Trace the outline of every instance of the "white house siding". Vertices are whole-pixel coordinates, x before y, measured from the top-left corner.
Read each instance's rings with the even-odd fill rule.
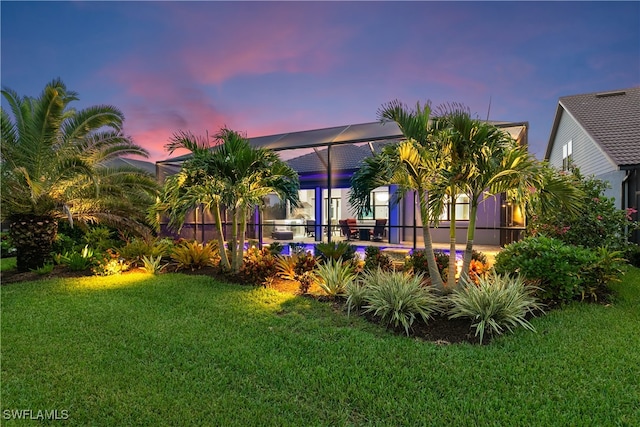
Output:
[[[600,176],[617,170],[616,164],[612,163],[602,150],[570,115],[565,111],[563,111],[549,158],[550,164],[561,169],[563,162],[563,146],[572,140],[573,163],[579,166],[581,173],[586,176]]]

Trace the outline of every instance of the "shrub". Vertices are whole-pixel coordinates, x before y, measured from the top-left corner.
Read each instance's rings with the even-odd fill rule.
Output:
[[[627,239],[632,231],[638,229],[639,223],[631,219],[636,210],[623,211],[617,208],[614,199],[605,197],[604,193],[609,185],[607,182],[591,177],[584,178],[578,169],[574,168],[572,172],[575,181],[575,185],[583,191],[584,195],[582,199],[582,211],[579,216],[574,217],[562,210],[556,210],[544,215],[540,213],[532,216],[528,223],[527,232],[532,236],[544,235],[558,239],[571,245],[594,249],[601,247],[608,247],[614,250],[624,250]]]
[[[58,255],[53,258],[59,264],[64,265],[73,271],[82,271],[87,269],[91,266],[94,261],[94,251],[87,246],[89,245],[85,245],[81,252],[67,252],[63,255]]]
[[[315,256],[319,258],[321,263],[323,263],[330,259],[336,260],[341,259],[345,262],[351,262],[355,260],[356,252],[356,247],[348,242],[341,241],[339,242],[325,242],[316,244],[314,250]]]
[[[517,273],[521,274],[526,280],[535,281],[540,289],[539,297],[545,300],[551,300],[563,303],[588,296],[592,298],[607,291],[606,286],[613,278],[618,277],[621,273],[617,252],[609,259],[611,255],[608,251],[594,251],[584,248],[568,245],[557,239],[542,236],[526,238],[518,242],[508,245],[496,256],[495,271],[500,274]]]
[[[270,249],[268,248],[259,249],[255,247],[251,247],[246,252],[243,259],[243,263],[238,274],[241,279],[248,283],[257,284],[266,284],[267,278],[275,276],[277,270],[276,265],[277,264],[276,259]]]
[[[409,256],[405,262],[405,269],[412,269],[414,272],[428,275],[429,271],[428,266],[426,251],[422,250],[416,250]],[[479,276],[486,273],[488,266],[487,256],[481,252],[474,250],[472,252],[472,261],[470,265],[469,276],[472,281],[476,282]],[[439,271],[441,278],[446,282],[448,276],[449,254],[440,250],[435,250],[434,253],[437,267]]]
[[[298,252],[289,256],[277,255],[275,258],[275,268],[278,276],[286,280],[294,280],[300,282],[300,292],[304,294],[308,291],[310,287],[316,280],[314,271],[318,263],[318,259],[309,252]]]
[[[349,263],[343,263],[341,259],[337,260],[331,260],[319,265],[317,269],[318,283],[319,287],[330,297],[343,296],[347,285],[356,279],[356,274],[353,265]]]
[[[163,257],[167,258],[171,256],[172,250],[174,245],[172,240],[167,238],[161,239],[156,237],[146,238],[135,237],[126,243],[119,251],[121,256],[133,264],[138,265],[142,264],[143,257]]]
[[[373,246],[369,246],[365,248],[364,270],[368,271],[380,269],[384,271],[393,271],[393,264],[391,258],[386,254],[381,251],[379,247]]]
[[[214,266],[219,259],[218,249],[215,241],[210,241],[206,244],[203,244],[196,241],[182,241],[172,249],[171,258],[177,265],[177,269],[183,269],[190,268],[192,271],[198,269],[209,266]]]
[[[152,255],[148,256],[144,255],[142,257],[143,267],[144,271],[150,274],[159,274],[163,269],[166,265],[161,264],[162,259],[161,255],[155,257]]]
[[[370,313],[381,318],[382,322],[395,327],[402,325],[407,335],[416,318],[420,317],[425,323],[432,315],[440,310],[440,299],[435,293],[434,288],[423,285],[423,275],[418,273],[413,275],[397,272],[387,272],[371,277],[377,280],[367,284],[368,290],[366,297],[365,313]]]
[[[44,275],[48,274],[52,272],[54,268],[54,264],[49,262],[36,269],[32,269],[31,271],[34,272],[39,275]]]
[[[640,267],[640,245],[632,243],[629,243],[626,248],[624,253],[624,257],[628,262],[630,264],[635,267]]]
[[[16,256],[16,249],[13,245],[9,233],[3,231],[0,235],[0,257],[2,258]]]
[[[103,252],[107,250],[116,246],[116,241],[112,237],[112,233],[110,229],[106,227],[102,226],[98,226],[89,229],[84,236],[83,239],[85,243],[99,252]]]
[[[370,270],[365,272],[361,280],[353,280],[346,284],[345,289],[345,293],[347,297],[346,303],[347,309],[347,314],[350,315],[351,311],[360,309],[366,301],[368,292],[368,287],[365,285],[374,281],[369,279],[371,275],[380,274],[385,273],[381,270]]]
[[[95,275],[102,276],[107,276],[116,275],[128,270],[130,266],[130,264],[120,257],[119,253],[109,249],[96,258],[95,264],[92,269]]]
[[[475,330],[475,335],[480,337],[480,343],[482,343],[485,332],[494,335],[502,334],[505,328],[511,331],[518,325],[532,331],[536,330],[526,319],[527,314],[541,309],[534,295],[535,288],[528,286],[520,276],[512,277],[508,275],[502,276],[495,273],[478,279],[478,284],[462,284],[446,297],[451,306],[448,311],[450,319],[457,318],[468,318],[472,320],[472,326]]]

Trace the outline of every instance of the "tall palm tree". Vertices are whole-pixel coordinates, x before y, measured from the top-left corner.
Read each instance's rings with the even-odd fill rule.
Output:
[[[416,192],[422,221],[422,228],[429,272],[432,283],[439,288],[444,287],[436,262],[430,230],[430,222],[439,216],[441,212],[434,212],[429,207],[430,192],[440,167],[441,155],[429,137],[432,132],[430,121],[431,108],[429,102],[422,106],[418,102],[413,110],[396,100],[382,106],[378,113],[381,121],[390,120],[396,122],[406,139],[399,144],[386,146],[382,152],[365,160],[361,168],[352,176],[349,202],[359,216],[370,209],[370,194],[373,189],[382,185],[398,185],[398,190],[393,196],[392,201],[396,203],[409,192]]]
[[[224,128],[215,136],[216,145],[210,146],[208,139],[195,137],[189,133],[182,132],[175,135],[167,145],[170,154],[181,147],[192,152],[192,157],[184,162],[179,173],[168,178],[161,197],[154,207],[152,215],[163,214],[168,216],[170,227],[176,229],[182,227],[187,213],[195,207],[202,205],[213,213],[217,231],[219,248],[225,247],[222,219],[222,212],[227,211],[232,221],[230,234],[227,244],[231,253],[231,261],[227,256],[226,251],[220,250],[222,269],[236,274],[241,267],[248,217],[255,208],[261,206],[266,195],[275,193],[284,201],[289,201],[294,208],[299,202],[299,179],[297,173],[284,162],[273,151],[251,147],[247,139],[238,132]]]
[[[466,194],[470,201],[470,215],[460,280],[467,281],[472,254],[476,227],[477,214],[480,203],[490,197],[504,192],[509,200],[527,209],[535,198],[547,209],[561,208],[570,212],[578,212],[580,196],[579,191],[569,180],[564,178],[533,158],[528,151],[504,131],[489,123],[473,118],[465,108],[453,108],[441,117],[453,136],[453,146],[458,146],[457,153],[447,158],[451,163],[445,173],[439,175],[444,178],[445,187],[453,182],[457,191]],[[435,185],[433,200],[442,200],[441,196],[443,185]],[[452,265],[450,260],[450,275]]]
[[[20,96],[11,89],[3,88],[2,93],[12,112],[1,110],[0,162],[2,219],[10,221],[10,234],[17,250],[17,265],[20,272],[41,267],[50,256],[51,247],[57,233],[58,220],[66,218],[72,223],[98,222],[139,232],[149,231],[144,224],[145,205],[152,202],[157,188],[154,177],[137,169],[109,167],[113,160],[125,155],[148,156],[146,151],[121,132],[125,116],[113,106],[99,105],[77,111],[69,105],[78,99],[77,93],[70,91],[59,78],[49,82],[37,98]]]

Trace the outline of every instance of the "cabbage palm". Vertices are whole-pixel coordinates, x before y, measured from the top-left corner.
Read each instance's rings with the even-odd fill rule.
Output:
[[[241,266],[248,218],[255,208],[261,206],[266,195],[275,193],[284,201],[289,201],[292,206],[297,206],[299,201],[299,181],[297,173],[284,162],[272,151],[251,147],[247,139],[236,131],[224,128],[215,136],[216,144],[212,148],[207,139],[195,137],[189,133],[182,132],[175,135],[167,145],[170,154],[181,147],[192,152],[192,157],[184,162],[179,173],[168,178],[161,197],[154,207],[152,214],[163,214],[168,216],[170,228],[181,229],[188,212],[198,206],[202,205],[213,213],[216,225],[222,266],[223,270],[237,273]],[[231,254],[230,261],[224,249],[225,245],[222,220],[222,214],[227,211],[232,222],[230,236],[227,243]]]
[[[398,144],[386,146],[381,153],[366,159],[361,167],[352,177],[349,201],[358,215],[370,210],[370,195],[372,190],[383,185],[398,184],[398,190],[393,197],[394,203],[411,191],[417,195],[422,221],[422,228],[430,278],[435,287],[443,288],[443,283],[436,263],[430,230],[430,221],[439,216],[439,212],[432,212],[429,208],[429,192],[432,188],[439,170],[442,157],[428,136],[433,132],[429,124],[431,109],[428,103],[422,106],[418,103],[413,111],[404,104],[396,100],[382,106],[379,111],[380,121],[391,120],[397,123],[406,140]]]
[[[98,222],[139,232],[149,231],[144,225],[145,204],[152,202],[157,188],[154,177],[137,169],[108,167],[114,160],[124,155],[147,156],[147,152],[122,133],[124,115],[113,106],[99,105],[77,111],[69,105],[78,99],[77,94],[69,90],[60,79],[49,82],[37,98],[20,96],[11,89],[3,88],[2,94],[10,107],[11,116],[7,110],[1,109],[1,159],[0,163],[2,219],[10,222],[10,234],[17,249],[17,265],[19,270],[24,271],[42,266],[48,258],[57,232],[57,220],[66,218],[72,223]]]

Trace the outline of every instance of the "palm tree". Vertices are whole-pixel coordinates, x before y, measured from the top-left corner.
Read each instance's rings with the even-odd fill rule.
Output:
[[[526,209],[534,199],[539,201],[547,210],[560,208],[570,212],[577,212],[580,198],[579,191],[569,180],[564,178],[533,158],[528,151],[504,131],[491,124],[471,117],[467,109],[457,107],[440,116],[451,135],[452,145],[457,154],[446,156],[451,163],[446,171],[440,175],[446,185],[434,186],[433,200],[442,200],[442,188],[451,185],[451,194],[454,188],[458,191],[467,195],[470,201],[470,215],[460,280],[468,281],[468,273],[472,255],[479,204],[490,197],[504,192],[508,199]],[[455,286],[455,281],[451,282],[452,260],[449,261],[450,274],[448,286]],[[455,228],[454,217],[450,226]]]
[[[184,162],[179,173],[168,178],[161,197],[153,209],[153,215],[168,215],[170,227],[176,229],[182,227],[187,213],[197,206],[202,205],[213,213],[216,225],[221,258],[221,267],[226,271],[237,273],[241,266],[248,218],[255,208],[262,206],[265,195],[275,193],[284,201],[289,201],[294,208],[299,202],[299,181],[297,173],[284,162],[272,151],[251,147],[247,139],[238,132],[224,128],[215,136],[216,145],[210,146],[208,139],[195,137],[189,133],[182,132],[175,135],[167,145],[170,154],[181,147],[192,152],[192,157]],[[230,235],[227,244],[231,253],[231,261],[227,256],[226,251],[222,250],[225,246],[222,218],[222,213],[226,209],[232,221]]]
[[[77,94],[67,89],[62,80],[56,79],[46,85],[39,97],[21,97],[11,89],[3,88],[2,93],[10,108],[11,113],[1,109],[1,157],[0,162],[2,219],[10,222],[10,234],[17,250],[17,266],[20,272],[41,267],[50,256],[51,247],[57,233],[58,219],[64,219],[84,225],[89,222],[98,222],[139,232],[149,231],[144,222],[145,204],[152,202],[157,188],[154,177],[137,169],[109,167],[114,160],[125,155],[147,156],[147,151],[135,144],[122,131],[124,115],[113,106],[99,105],[77,111],[70,107],[71,102],[78,100]]]
[[[417,195],[422,221],[422,227],[429,272],[432,283],[439,288],[443,288],[443,283],[436,263],[430,230],[430,221],[439,216],[441,212],[433,212],[429,207],[430,192],[440,167],[441,156],[429,137],[432,132],[429,122],[431,111],[429,102],[422,106],[418,103],[413,111],[400,101],[396,100],[382,106],[378,113],[381,121],[391,120],[397,123],[406,139],[399,144],[386,146],[381,153],[366,159],[360,169],[352,176],[349,202],[358,215],[368,212],[370,208],[370,197],[372,189],[384,185],[398,184],[398,190],[393,196],[392,200],[395,204],[410,191]]]

